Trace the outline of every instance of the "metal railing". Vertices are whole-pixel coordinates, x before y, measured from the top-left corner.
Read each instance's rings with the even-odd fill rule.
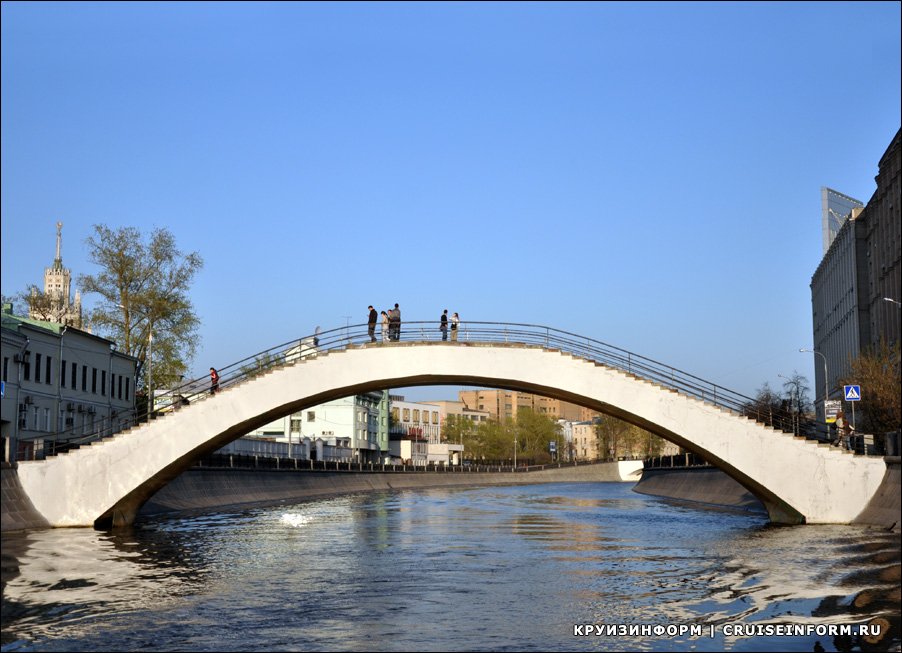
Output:
[[[591,338],[544,326],[513,323],[461,322],[456,334],[440,330],[438,321],[402,323],[395,339],[384,342],[377,324],[375,343],[369,337],[367,324],[347,326],[295,339],[263,351],[218,369],[219,379],[216,393],[207,376],[187,381],[154,399],[170,397],[170,406],[163,410],[155,410],[150,419],[162,419],[197,402],[209,399],[217,393],[232,389],[257,377],[311,358],[362,347],[393,347],[424,343],[446,346],[503,345],[534,347],[570,355],[600,364],[760,422],[781,430],[820,439],[815,429],[801,429],[797,421],[779,415],[775,417],[772,410],[759,407],[753,399],[665,364]],[[54,455],[115,434],[138,425],[147,419],[133,419],[123,423],[121,418],[108,418],[91,424],[91,433],[78,433],[85,427],[78,427],[59,433],[45,436],[45,455]]]
[[[515,466],[511,462],[479,463],[467,461],[462,464],[436,464],[418,465],[398,463],[386,463],[343,461],[329,461],[294,458],[216,453],[201,460],[194,465],[194,469],[261,469],[291,471],[379,472],[419,473],[525,473],[544,470],[603,464],[599,461],[584,461],[536,463],[521,463]]]

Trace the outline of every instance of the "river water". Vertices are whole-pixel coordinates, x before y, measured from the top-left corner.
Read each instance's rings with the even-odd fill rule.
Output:
[[[701,507],[632,493],[628,483],[596,483],[366,493],[284,505],[146,519],[131,529],[106,533],[83,529],[33,531],[3,536],[2,650],[214,650],[221,651],[294,650],[615,650],[782,651],[899,649],[899,534],[846,526],[776,527],[764,515]],[[857,625],[882,624],[880,638],[824,632],[827,625]],[[782,637],[773,632],[789,623],[813,632]],[[758,635],[730,632],[737,626],[771,628]],[[587,634],[586,624],[606,626],[603,635]]]

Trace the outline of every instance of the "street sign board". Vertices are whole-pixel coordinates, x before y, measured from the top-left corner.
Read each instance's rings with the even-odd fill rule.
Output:
[[[860,401],[861,397],[860,386],[858,385],[844,385],[844,397],[846,401]]]
[[[556,451],[556,441],[552,441],[549,443],[550,453],[555,453]]]
[[[838,415],[841,409],[841,401],[837,399],[838,400],[828,400],[825,402],[826,420],[827,423],[835,423]]]

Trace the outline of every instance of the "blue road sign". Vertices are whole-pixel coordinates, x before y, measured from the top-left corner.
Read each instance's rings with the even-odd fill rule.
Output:
[[[861,400],[861,394],[859,385],[844,385],[844,397],[846,401],[857,401]]]

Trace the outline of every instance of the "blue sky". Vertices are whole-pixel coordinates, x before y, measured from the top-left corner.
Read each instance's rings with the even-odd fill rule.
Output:
[[[813,380],[814,356],[797,352],[812,345],[809,282],[822,256],[820,190],[824,185],[866,202],[874,192],[879,159],[900,126],[900,3],[493,3],[439,4],[129,3],[2,3],[2,293],[9,295],[39,283],[55,252],[55,222],[63,221],[63,262],[76,275],[90,271],[83,242],[94,225],[168,227],[184,251],[199,251],[207,262],[193,289],[204,340],[193,366],[198,375],[314,330],[364,322],[369,303],[381,309],[400,302],[405,320],[436,320],[445,307],[466,320],[540,324],[582,334],[661,361],[745,394],[798,370]],[[407,392],[411,399],[453,398],[451,391],[422,389]]]

